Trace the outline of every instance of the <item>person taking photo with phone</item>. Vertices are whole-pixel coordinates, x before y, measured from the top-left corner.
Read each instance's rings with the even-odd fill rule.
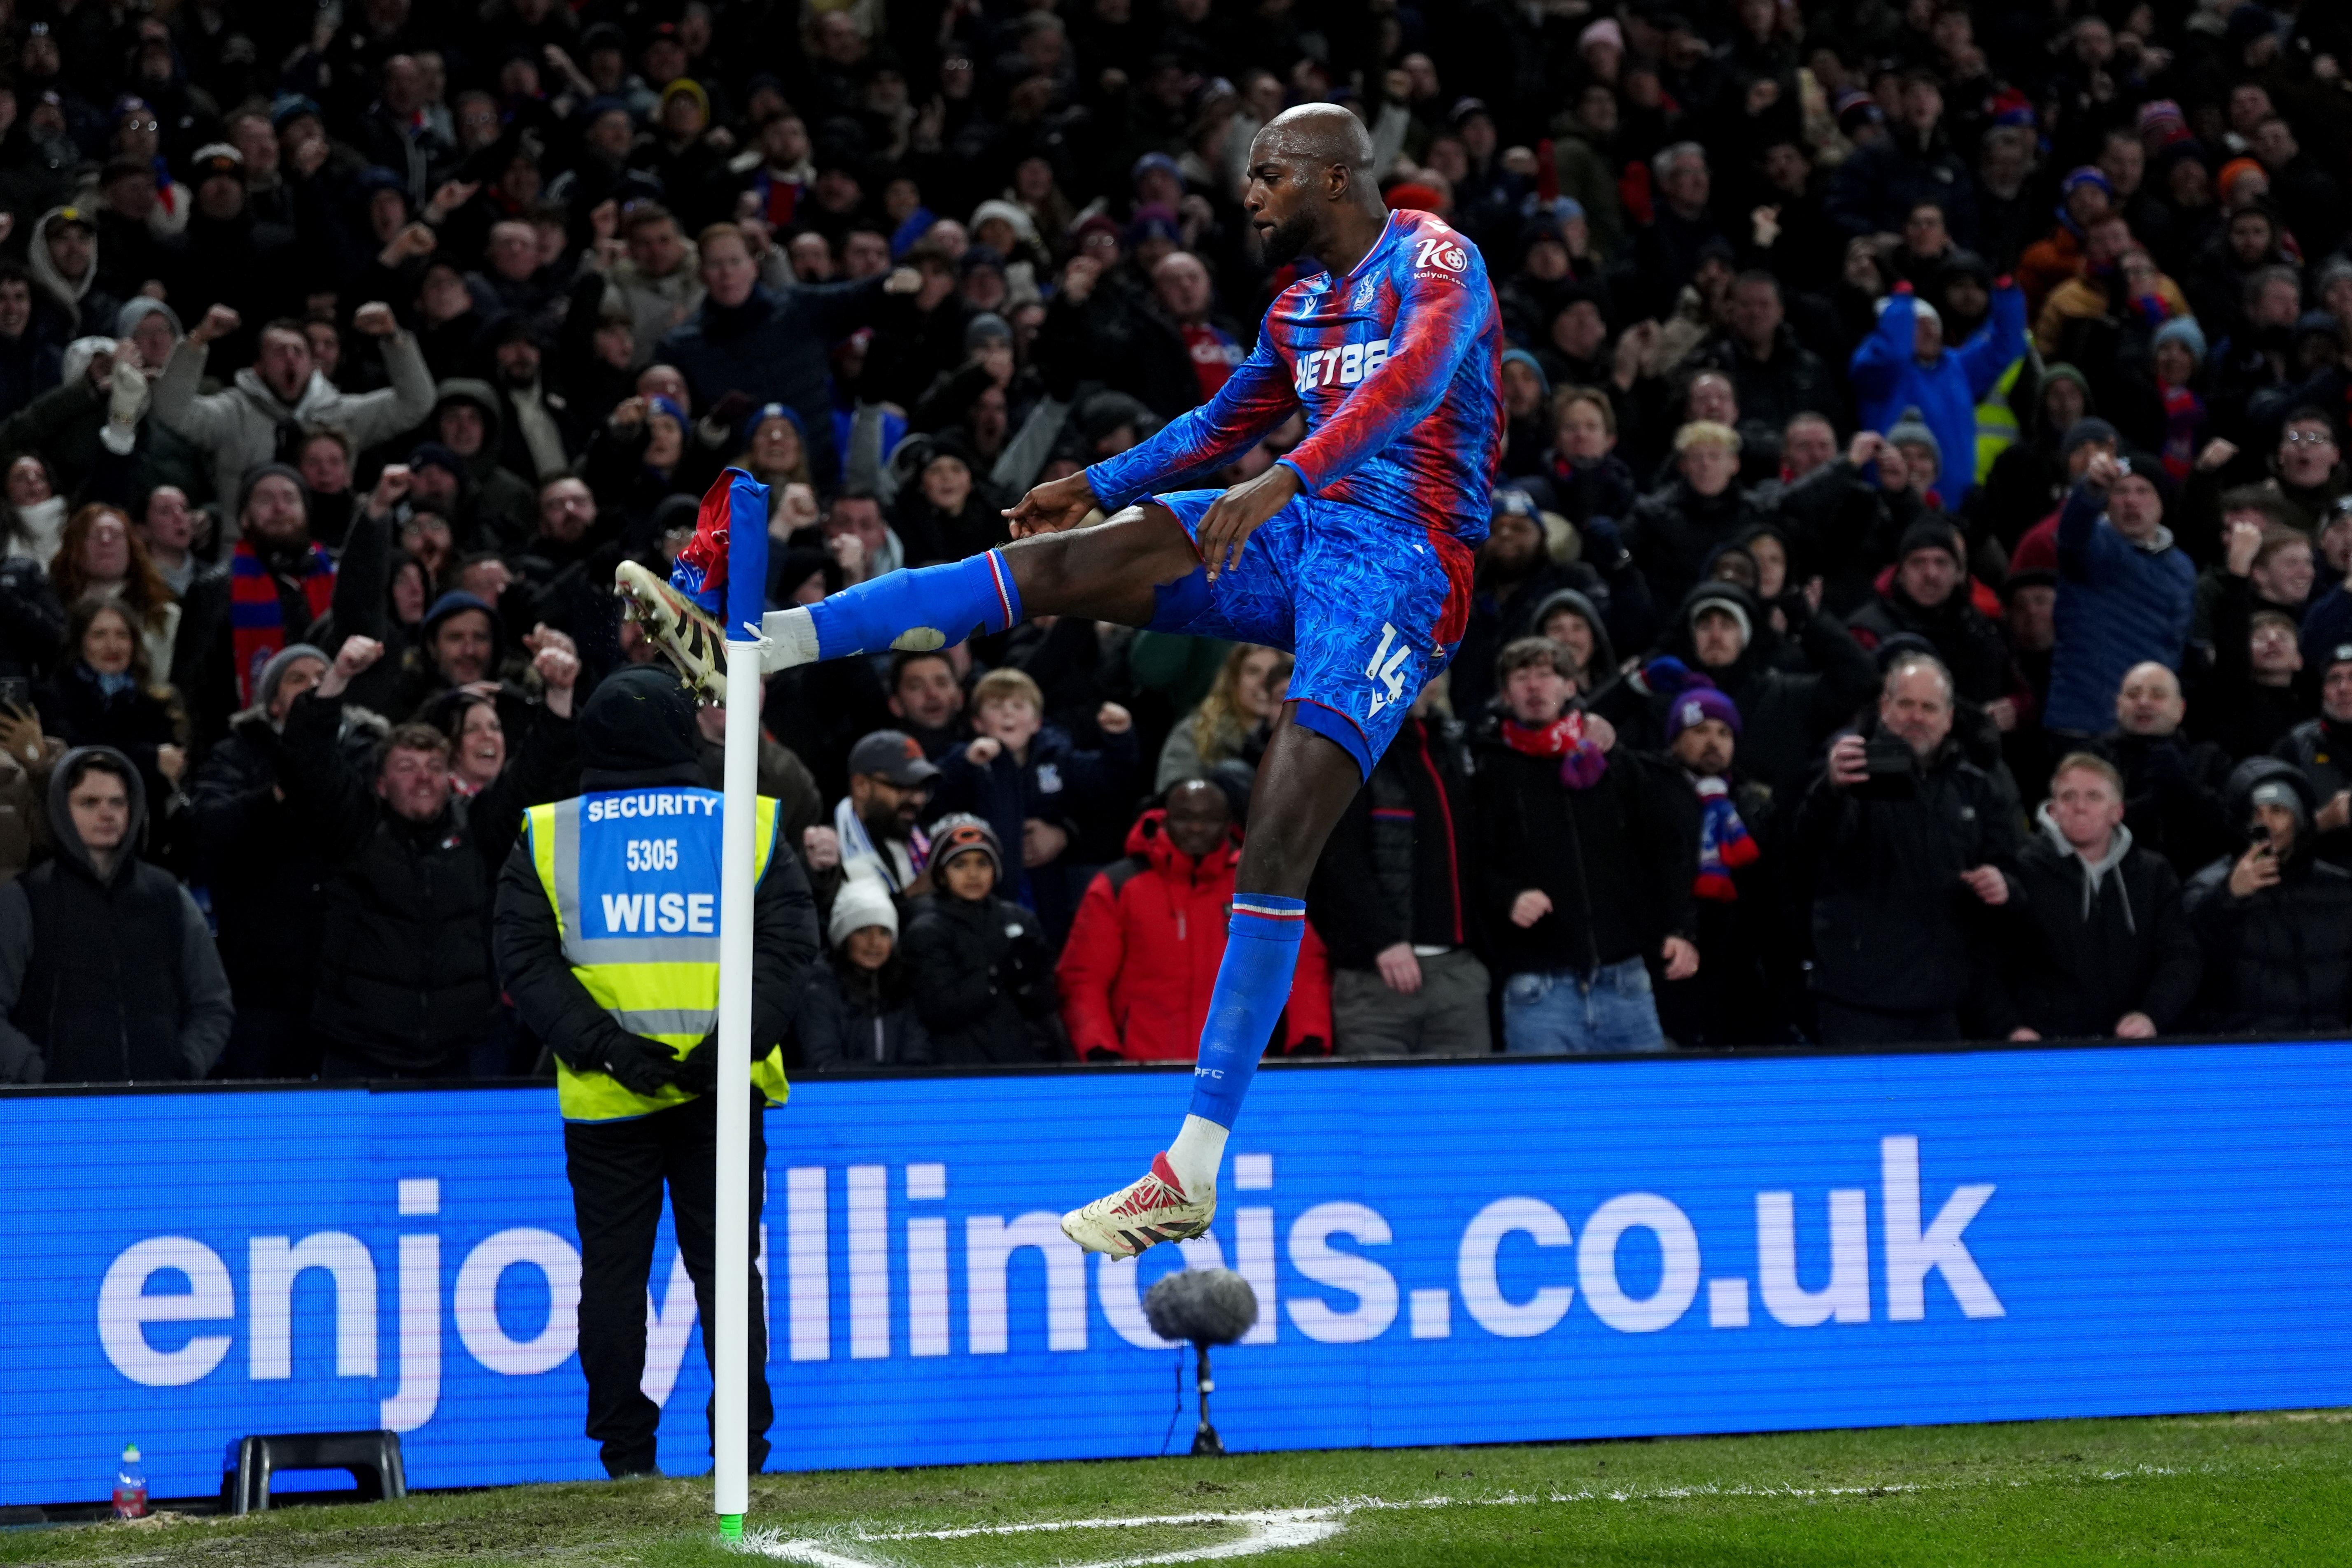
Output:
[[[2352,1002],[2352,872],[2315,855],[2317,795],[2305,773],[2285,760],[2261,756],[2242,763],[2232,773],[2226,792],[2232,822],[2242,825],[2251,842],[2242,854],[2219,858],[2189,881],[2183,899],[2204,955],[2204,982],[2195,1019],[2216,1034],[2341,1032]]]
[[[1967,758],[1952,733],[1954,689],[1949,670],[1930,654],[1895,656],[1885,675],[1875,714],[1864,725],[1837,738],[1796,816],[1797,860],[1810,872],[1813,893],[1814,999],[1822,1044],[1861,1048],[1958,1040],[1990,1026],[1983,1018],[1963,1016],[1974,971],[1988,956],[1993,933],[1988,913],[2018,896],[2013,865],[2020,844],[2017,802],[2009,791]]]

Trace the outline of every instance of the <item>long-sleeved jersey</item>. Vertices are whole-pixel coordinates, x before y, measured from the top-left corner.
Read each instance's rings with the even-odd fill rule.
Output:
[[[1487,532],[1491,488],[1506,427],[1498,376],[1503,340],[1496,298],[1477,248],[1431,213],[1398,210],[1359,265],[1343,279],[1323,272],[1292,284],[1267,309],[1255,350],[1210,402],[1174,419],[1147,442],[1089,468],[1087,478],[1097,497],[1110,510],[1213,472],[1237,458],[1297,410],[1303,410],[1308,433],[1281,461],[1297,474],[1305,495],[1360,507],[1415,530],[1440,529],[1470,546]]]

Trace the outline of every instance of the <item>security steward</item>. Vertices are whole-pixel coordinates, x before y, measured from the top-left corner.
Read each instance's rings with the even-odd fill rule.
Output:
[[[554,1056],[582,1259],[577,1345],[588,1388],[587,1430],[612,1477],[656,1474],[657,1406],[639,1390],[646,1353],[647,1287],[665,1184],[703,1324],[714,1321],[715,1110],[723,795],[704,786],[693,703],[672,673],[642,666],[618,673],[599,686],[578,720],[583,795],[528,810],[524,835],[500,873],[493,931],[497,961],[509,996]],[[752,1017],[751,1243],[757,1247],[765,1163],[760,1111],[786,1099],[785,1067],[799,1063],[791,1025],[806,971],[819,951],[814,900],[799,859],[779,842],[780,803],[758,799]],[[755,1472],[768,1455],[771,1418],[761,1278],[750,1271],[748,1457]]]

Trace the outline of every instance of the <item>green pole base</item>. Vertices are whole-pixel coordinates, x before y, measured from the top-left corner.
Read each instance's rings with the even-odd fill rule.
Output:
[[[740,1542],[743,1537],[743,1517],[740,1513],[719,1514],[719,1529],[722,1541],[730,1542]]]

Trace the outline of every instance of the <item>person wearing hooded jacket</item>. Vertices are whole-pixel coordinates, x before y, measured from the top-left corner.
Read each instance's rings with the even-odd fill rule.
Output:
[[[76,205],[52,207],[35,224],[26,250],[26,266],[37,284],[71,324],[73,336],[110,333],[123,302],[99,286],[98,232],[93,213]],[[68,231],[79,229],[82,237],[77,243]]]
[[[500,463],[505,441],[505,419],[499,396],[487,380],[453,376],[437,384],[430,422],[419,435],[426,444],[446,447],[462,465],[459,515],[450,520],[479,548],[514,549],[528,539],[535,521],[536,490],[531,481]]]
[[[1806,674],[1778,668],[1758,641],[1763,608],[1748,588],[1719,579],[1698,584],[1686,597],[1660,647],[1662,657],[1706,677],[1730,698],[1745,719],[1739,744],[1742,772],[1769,789],[1781,810],[1793,810],[1823,744],[1868,700],[1878,678],[1877,666],[1832,616],[1815,612],[1803,592],[1787,592],[1776,604],[1790,626],[1789,635],[1811,666]],[[1668,715],[1678,680],[1654,678],[1645,668],[1625,677],[1593,699],[1594,710],[1616,726],[1622,743],[1642,751],[1664,750]]]
[[[1618,679],[1618,656],[1604,617],[1590,595],[1576,586],[1553,589],[1538,603],[1526,628],[1528,634],[1544,637],[1568,648],[1577,665],[1576,682],[1579,692],[1588,696],[1599,692]]]
[[[1195,1060],[1223,952],[1243,837],[1226,793],[1210,782],[1191,779],[1170,787],[1163,805],[1144,811],[1127,836],[1127,856],[1096,875],[1089,883],[1057,965],[1062,1019],[1073,1049],[1082,1060],[1185,1061]],[[1326,1052],[1332,1038],[1332,1000],[1323,946],[1310,918],[1302,943],[1297,973],[1268,1050],[1284,1054]],[[1476,1002],[1483,1022],[1483,979]]]
[[[2204,954],[2204,973],[2196,1017],[2204,1028],[2230,1034],[2341,1033],[2352,1010],[2352,873],[2313,853],[2317,800],[2309,779],[2290,762],[2269,757],[2250,759],[2233,771],[2227,792],[2233,818],[2252,841],[2243,854],[2219,858],[2190,879],[2183,892],[2186,909]]]
[[[2021,847],[2011,868],[2019,896],[1995,911],[1997,957],[1980,991],[1988,1034],[2011,1039],[2145,1038],[2171,1032],[2186,1016],[2196,996],[2202,958],[2184,907],[2178,876],[2164,857],[2137,847],[2125,818],[2122,776],[2097,757],[2078,752],[2061,760],[2035,816],[2036,830]]]
[[[1947,457],[1942,491],[1948,503],[1958,508],[1975,489],[1976,410],[2008,367],[2025,352],[2025,301],[2014,283],[2005,277],[1995,280],[1990,321],[1963,344],[1946,345],[1940,316],[1902,283],[1882,302],[1875,330],[1856,349],[1849,367],[1863,428],[1885,433],[1915,407]]]
[[[692,701],[666,668],[633,667],[599,686],[580,719],[581,792],[535,805],[498,876],[492,931],[498,974],[524,1022],[554,1054],[568,1175],[582,1243],[578,1344],[588,1392],[585,1430],[613,1477],[656,1474],[657,1405],[640,1391],[646,1347],[645,1302],[665,1186],[702,1321],[710,1322],[716,1303],[715,1261],[719,955],[723,796],[702,787]],[[819,942],[812,895],[799,860],[781,840],[775,801],[760,799],[755,821],[751,1016],[751,1244],[759,1242],[765,1163],[762,1110],[786,1099],[785,1068],[800,1062],[792,1026]],[[746,1409],[751,1468],[765,1461],[771,1420],[761,1279],[749,1279]]]
[[[388,304],[361,304],[352,321],[357,331],[380,339],[389,387],[353,395],[341,391],[313,366],[307,342],[299,331],[264,325],[257,362],[237,371],[231,386],[206,395],[198,392],[212,343],[239,330],[237,312],[216,304],[179,343],[152,389],[153,417],[164,427],[184,437],[207,453],[214,492],[222,498],[238,494],[240,482],[252,468],[281,458],[304,428],[325,426],[343,431],[354,450],[366,449],[420,423],[434,407],[435,386],[414,334],[400,328]]]
[[[205,1077],[226,1043],[234,1011],[229,988],[202,910],[171,875],[132,854],[144,825],[144,791],[136,767],[110,747],[86,747],[67,752],[50,775],[47,806],[55,856],[0,888],[0,1084],[191,1080]]]

